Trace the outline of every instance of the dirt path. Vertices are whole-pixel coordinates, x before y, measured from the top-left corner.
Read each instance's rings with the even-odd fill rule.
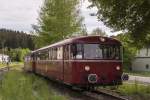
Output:
[[[150,77],[146,77],[138,76],[129,75],[129,82],[135,82],[135,81],[140,83],[149,84],[150,84]]]

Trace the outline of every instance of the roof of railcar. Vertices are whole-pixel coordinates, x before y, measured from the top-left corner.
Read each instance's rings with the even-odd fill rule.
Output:
[[[51,47],[62,45],[72,43],[86,39],[98,38],[102,38],[101,37],[111,41],[113,41],[119,44],[121,44],[121,42],[116,39],[109,37],[95,36],[81,36],[79,37],[78,37],[66,39],[56,43],[43,47],[34,51],[31,52],[33,53],[39,51],[44,50]]]

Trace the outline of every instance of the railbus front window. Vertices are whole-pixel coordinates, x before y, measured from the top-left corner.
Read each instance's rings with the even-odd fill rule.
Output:
[[[102,48],[101,50],[100,45],[96,44],[84,44],[84,59],[102,59],[103,57],[102,52]]]
[[[111,45],[105,44],[107,45],[101,44],[73,44],[71,48],[71,51],[72,59],[114,59],[118,60],[122,59],[121,54],[121,46],[117,45]]]
[[[83,49],[84,47],[84,59],[121,59],[121,55],[120,52],[121,54],[120,49],[122,47],[115,45],[109,45],[95,44],[84,44]]]

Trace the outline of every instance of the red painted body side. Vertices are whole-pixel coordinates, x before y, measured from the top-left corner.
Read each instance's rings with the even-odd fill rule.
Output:
[[[119,81],[117,82],[121,81],[122,69],[118,71],[116,69],[117,66],[121,66],[122,63],[121,62],[111,61],[112,62],[108,61],[92,60],[86,61],[88,60],[84,61],[80,60],[81,61],[75,61],[71,62],[74,63],[72,67],[73,67],[73,74],[72,72],[73,77],[72,84],[86,84],[88,83],[87,76],[90,74],[94,74],[98,75],[98,82],[95,84],[113,84],[113,81]],[[88,71],[85,71],[85,66],[88,66],[86,65],[90,66],[90,71],[86,72]]]
[[[63,61],[61,60],[49,61],[51,60],[47,60],[45,61],[37,61],[36,63],[36,67],[35,72],[44,76],[46,76],[52,79],[54,79],[62,81],[63,79]]]
[[[112,60],[111,61],[107,60],[108,61],[100,60],[68,60],[64,61],[64,70],[63,67],[63,61],[61,60],[58,60],[54,61],[40,61],[36,62],[36,67],[35,72],[44,76],[46,76],[52,79],[58,80],[68,84],[79,85],[83,85],[88,84],[87,76],[90,74],[97,74],[98,76],[98,82],[96,84],[102,85],[113,84],[114,81],[119,82],[121,81],[122,69],[118,71],[116,68],[118,66],[122,66],[122,63],[118,61]],[[90,70],[89,72],[85,71],[85,66],[88,66],[86,65],[90,66]]]

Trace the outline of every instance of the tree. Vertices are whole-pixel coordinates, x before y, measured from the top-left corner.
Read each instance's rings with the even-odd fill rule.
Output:
[[[69,36],[70,36],[75,33],[79,32],[81,30],[81,26],[83,18],[79,15],[80,13],[79,8],[78,10],[79,4],[79,0],[45,0],[43,7],[41,9],[40,15],[38,21],[38,25],[34,25],[34,28],[36,32],[38,37],[35,41],[38,47],[41,46],[47,45],[63,39]]]
[[[125,34],[120,34],[114,37],[121,41],[122,44],[124,49],[123,52],[123,63],[124,69],[130,70],[132,65],[132,61],[134,60],[138,50],[140,49],[135,45],[133,40],[131,38],[130,34],[124,33]]]
[[[93,35],[106,36],[107,36],[105,32],[104,32],[99,28],[97,27],[95,30],[94,28],[91,34],[92,35]]]
[[[7,50],[5,53],[8,55],[9,55],[9,56],[12,62],[13,61],[22,61],[23,63],[24,59],[24,57],[31,51],[27,48],[25,49],[17,48],[15,49],[10,49],[10,51]]]
[[[150,40],[150,0],[88,0],[92,2],[92,4],[90,7],[96,6],[98,9],[97,15],[98,19],[104,22],[104,24],[112,28],[116,31],[124,30],[131,34],[131,36],[135,43],[139,43],[141,42],[144,44],[149,44]]]
[[[32,50],[34,49],[33,37],[35,36],[31,35],[30,35],[23,32],[17,31],[6,29],[0,29],[0,49],[5,48],[3,47],[14,48],[20,48],[18,47],[24,48],[28,48]]]

